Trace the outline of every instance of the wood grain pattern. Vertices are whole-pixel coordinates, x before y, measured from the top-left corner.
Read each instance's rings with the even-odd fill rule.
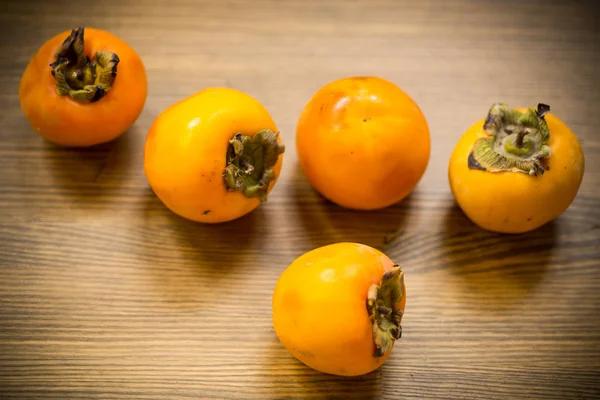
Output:
[[[298,1],[97,0],[76,8],[68,1],[3,1],[0,95],[0,399],[418,399],[600,399],[600,126],[598,6],[591,2],[545,1]],[[142,149],[146,131],[157,114],[168,105],[207,86],[230,86],[252,94],[270,110],[288,145],[282,175],[268,202],[241,220],[217,226],[197,225],[172,215],[151,193],[142,170]],[[279,273],[296,257],[314,247],[343,240],[360,242],[382,249],[405,268],[408,296],[403,338],[383,368],[360,378],[338,378],[320,374],[301,365],[280,346],[271,326],[270,296]],[[295,123],[305,102],[322,84],[345,75],[378,75],[396,82],[418,102],[428,119],[433,141],[430,167],[413,195],[394,207],[371,213],[350,212],[324,201],[311,188],[298,168],[294,146]],[[545,102],[580,136],[586,157],[586,174],[578,197],[563,217],[522,237],[487,233],[475,228],[455,206],[447,184],[447,164],[452,148],[466,127],[483,116],[494,100],[520,107]],[[63,150],[42,141],[25,121],[18,104],[18,81],[30,57],[49,36],[81,24],[107,29],[127,41],[139,52],[147,67],[150,91],[144,112],[128,133],[113,143],[86,150]]]

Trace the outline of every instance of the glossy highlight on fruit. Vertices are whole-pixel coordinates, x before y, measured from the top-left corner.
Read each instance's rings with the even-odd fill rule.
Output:
[[[425,172],[430,158],[430,136],[426,119],[416,103],[395,84],[377,77],[354,77],[332,81],[317,91],[304,108],[297,125],[296,141],[299,163],[311,184],[326,198],[341,206],[353,209],[368,210],[384,208],[400,201],[411,193]]]
[[[448,175],[452,192],[458,204],[470,220],[483,229],[504,233],[521,233],[533,230],[557,218],[569,207],[578,192],[584,173],[584,155],[577,137],[559,118],[550,112],[550,107],[541,103],[536,108],[522,109],[511,109],[506,104],[498,103],[492,106],[486,119],[478,121],[465,132],[457,144],[450,158]]]
[[[146,176],[152,188],[161,201],[173,212],[185,218],[199,222],[210,223],[226,222],[240,217],[254,210],[267,196],[277,181],[282,165],[284,148],[276,126],[268,112],[256,99],[238,90],[227,88],[207,88],[166,108],[155,120],[147,135],[144,153],[144,167]]]
[[[300,361],[312,368],[325,373],[347,376],[363,375],[380,367],[389,357],[395,342],[402,336],[401,322],[406,302],[406,290],[403,271],[379,250],[357,243],[336,243],[312,250],[297,258],[279,277],[272,297],[272,315],[274,329],[282,345]]]
[[[30,61],[20,81],[19,93],[20,105],[29,123],[42,137],[56,144],[69,147],[84,147],[111,141],[127,131],[137,119],[143,109],[147,93],[147,79],[144,65],[138,54],[126,43],[114,35],[99,29],[80,27],[69,32],[60,33],[49,40],[39,49]]]

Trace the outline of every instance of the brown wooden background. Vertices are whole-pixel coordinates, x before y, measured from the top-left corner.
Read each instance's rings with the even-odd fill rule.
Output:
[[[90,1],[2,1],[0,78],[0,399],[282,399],[286,398],[429,399],[572,399],[600,397],[600,100],[600,43],[598,6],[591,2],[553,1],[283,1],[102,0]],[[152,120],[168,105],[207,86],[229,86],[251,93],[271,111],[287,144],[283,173],[268,202],[246,218],[218,226],[197,225],[172,215],[150,191],[142,170],[143,142]],[[402,339],[386,366],[360,378],[338,378],[317,373],[300,364],[280,346],[271,325],[271,293],[279,273],[296,257],[312,248],[338,241],[358,241],[384,250],[404,267],[409,294]],[[298,168],[294,145],[295,123],[304,104],[319,87],[335,78],[362,74],[382,76],[397,83],[419,103],[429,121],[433,141],[430,167],[413,195],[399,205],[377,212],[351,212],[326,202],[313,191]],[[487,233],[475,228],[454,205],[447,182],[447,163],[454,144],[470,124],[483,117],[495,100],[522,107],[546,101],[583,141],[587,170],[577,199],[560,219],[530,234],[509,236]],[[60,149],[42,141],[26,122],[18,106],[18,81],[31,55],[52,35],[81,24],[106,29],[126,40],[140,53],[148,70],[149,94],[144,112],[130,131],[114,143],[83,151]]]

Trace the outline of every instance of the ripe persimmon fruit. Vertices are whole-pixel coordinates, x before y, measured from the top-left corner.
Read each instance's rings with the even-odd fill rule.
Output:
[[[344,207],[365,210],[384,208],[400,201],[412,192],[426,170],[430,155],[430,136],[426,119],[416,103],[395,84],[377,77],[354,77],[333,81],[317,91],[304,108],[297,124],[296,142],[299,164],[310,182],[325,198]]]
[[[560,216],[570,205],[578,192],[584,173],[584,155],[577,137],[560,119],[550,112],[550,106],[539,104],[536,108],[522,109],[511,109],[506,104],[498,103],[492,106],[486,119],[478,121],[465,132],[458,142],[450,158],[448,176],[452,192],[458,204],[470,220],[483,229],[504,233],[520,233],[533,230]]]
[[[279,175],[283,159],[284,148],[275,124],[268,112],[256,99],[238,90],[227,88],[207,88],[166,108],[154,121],[147,135],[144,153],[144,170],[150,185],[161,201],[173,212],[185,218],[199,222],[212,223],[224,222],[238,218],[254,210],[261,202],[266,200]]]
[[[126,43],[114,35],[99,29],[80,27],[69,32],[60,33],[49,40],[35,53],[25,70],[20,82],[19,95],[21,108],[32,127],[44,138],[56,144],[71,147],[85,147],[111,141],[126,131],[137,119],[143,108],[147,93],[147,82],[145,68],[138,54]]]
[[[406,302],[406,290],[403,271],[380,251],[359,243],[336,243],[312,250],[300,256],[282,273],[276,284],[272,299],[272,318],[275,332],[283,346],[300,361],[312,368],[322,372],[336,375],[353,376],[366,374],[380,367],[389,357],[395,342],[402,336],[401,322]]]

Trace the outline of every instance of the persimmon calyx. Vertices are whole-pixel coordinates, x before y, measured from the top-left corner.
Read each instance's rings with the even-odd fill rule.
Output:
[[[374,284],[369,288],[367,299],[367,308],[373,327],[374,348],[374,357],[380,357],[387,353],[392,347],[395,341],[401,338],[402,332],[401,322],[404,311],[397,307],[404,299],[405,295],[404,286],[404,273],[397,265],[385,272],[381,280],[380,285]]]
[[[56,81],[56,92],[62,96],[68,95],[75,100],[82,102],[94,102],[103,98],[113,85],[117,74],[117,66],[120,60],[117,54],[106,50],[98,51],[91,60],[86,56],[84,48],[84,26],[72,30],[70,36],[65,39],[55,54],[56,59],[50,66]]]
[[[266,129],[258,132],[252,136],[243,135],[239,133],[234,135],[229,142],[226,158],[226,166],[223,173],[223,178],[228,190],[239,191],[249,198],[259,197],[261,201],[266,201],[269,184],[275,179],[275,173],[272,169],[285,149],[284,145],[278,142],[279,133],[271,130]]]
[[[509,171],[527,173],[533,176],[544,173],[548,168],[543,166],[542,160],[550,157],[551,151],[547,143],[550,137],[550,133],[544,117],[550,110],[550,106],[538,103],[537,110],[531,108],[523,113],[514,109],[510,109],[506,104],[498,103],[492,106],[485,121],[483,128],[489,136],[480,138],[476,141],[468,159],[468,168],[492,172]]]

